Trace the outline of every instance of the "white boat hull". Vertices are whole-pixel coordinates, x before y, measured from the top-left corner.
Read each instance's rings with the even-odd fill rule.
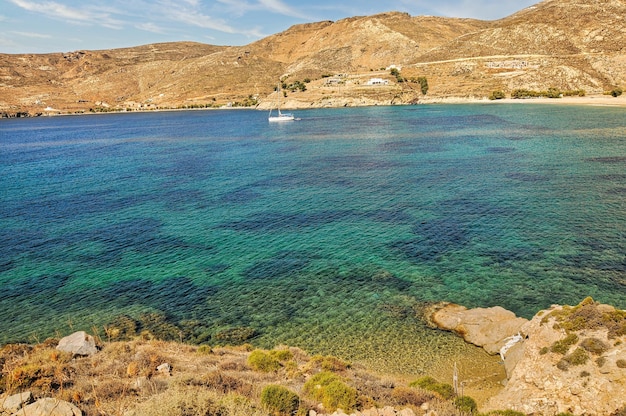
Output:
[[[280,122],[291,121],[295,120],[295,117],[291,114],[280,114],[282,115],[268,117],[268,121],[271,122]]]

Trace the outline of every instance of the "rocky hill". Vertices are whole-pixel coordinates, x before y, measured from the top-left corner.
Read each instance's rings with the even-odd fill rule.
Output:
[[[0,55],[0,114],[75,112],[233,105],[268,107],[273,99],[268,99],[279,79],[296,86],[287,90],[287,105],[292,107],[331,106],[410,103],[453,97],[485,97],[497,89],[507,94],[519,88],[541,91],[553,87],[562,90],[585,90],[587,94],[597,94],[626,84],[626,20],[626,0],[546,0],[498,21],[413,16],[395,12],[292,26],[287,30],[242,47],[225,47],[186,42],[156,44],[124,49],[31,55]],[[426,77],[430,86],[426,96],[414,81],[419,77]],[[384,79],[389,84],[366,88],[367,81],[374,77]],[[389,73],[392,65],[401,71],[400,78]],[[306,88],[297,88],[299,80]]]
[[[507,373],[506,386],[484,405],[484,409],[511,409],[526,415],[623,415],[626,409],[626,312],[588,298],[575,306],[553,305],[550,309],[538,312],[530,321],[516,317],[513,313],[498,307],[484,309],[480,308],[469,310],[459,305],[449,304],[434,307],[431,317],[432,323],[438,327],[458,332],[467,341],[482,347],[491,354],[500,354]]]

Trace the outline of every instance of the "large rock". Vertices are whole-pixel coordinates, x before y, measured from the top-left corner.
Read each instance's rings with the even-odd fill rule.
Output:
[[[57,349],[62,351],[69,352],[76,355],[86,356],[95,354],[98,351],[96,345],[94,337],[83,331],[79,331],[61,339],[58,344]]]
[[[430,318],[433,323],[441,329],[453,331],[460,335],[468,342],[484,348],[489,354],[497,354],[502,352],[503,347],[507,350],[512,347],[515,342],[521,340],[520,332],[521,328],[528,320],[517,316],[512,312],[500,307],[468,309],[460,305],[452,304],[446,304],[435,309]]]
[[[61,400],[50,398],[46,398],[36,401],[36,402],[24,407],[11,416],[82,416],[82,411],[72,404]]]
[[[24,406],[32,402],[33,399],[31,391],[26,391],[12,395],[0,400],[2,403],[2,408],[6,411],[10,413],[16,412]]]
[[[561,413],[568,413],[592,416],[617,414],[618,409],[626,409],[626,313],[607,305],[598,304],[589,299],[574,307],[555,306],[539,313],[520,329],[526,335],[517,352],[520,356],[516,366],[512,369],[506,387],[490,400],[482,410],[511,409],[527,414],[538,414],[549,416]]]

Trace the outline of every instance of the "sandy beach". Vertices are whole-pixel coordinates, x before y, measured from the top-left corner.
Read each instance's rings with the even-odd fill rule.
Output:
[[[486,103],[527,104],[536,104],[577,105],[603,106],[618,107],[626,107],[626,95],[615,97],[607,95],[590,95],[582,97],[576,96],[557,98],[547,98],[543,97],[523,99],[518,99],[508,98],[497,100],[490,100],[484,97],[479,98],[465,97],[428,97],[420,100],[420,104],[453,104],[476,103]]]

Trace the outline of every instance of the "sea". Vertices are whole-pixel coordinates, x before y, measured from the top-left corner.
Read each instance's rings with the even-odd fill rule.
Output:
[[[626,109],[607,107],[491,103],[487,104],[430,105],[297,110],[295,122],[268,124],[267,113],[253,110],[211,110],[107,114],[0,120],[0,343],[43,341],[81,329],[109,339],[111,324],[192,343],[216,345],[245,342],[264,349],[283,344],[400,374],[429,374],[456,360],[490,360],[456,336],[429,327],[423,315],[431,305],[447,301],[471,307],[501,306],[527,318],[553,304],[577,304],[586,297],[626,309]]]

